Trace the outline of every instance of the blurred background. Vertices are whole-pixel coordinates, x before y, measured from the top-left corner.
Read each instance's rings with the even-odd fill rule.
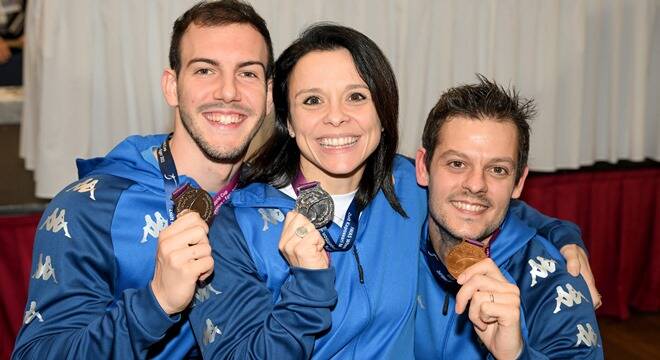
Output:
[[[533,172],[526,185],[523,198],[546,214],[573,221],[581,227],[604,305],[597,311],[607,358],[660,358],[660,347],[656,340],[660,332],[660,16],[660,0],[336,0],[252,0],[252,4],[268,23],[277,56],[306,26],[317,21],[331,21],[356,28],[371,37],[385,52],[397,74],[400,96],[400,153],[412,156],[419,145],[426,114],[446,88],[474,81],[477,72],[506,85],[516,86],[524,96],[536,98],[539,114],[532,124],[530,166]],[[0,0],[0,203],[0,336],[0,358],[7,358],[22,319],[28,280],[31,274],[31,253],[34,234],[45,203],[67,184],[76,179],[75,159],[102,156],[127,135],[170,132],[172,115],[161,95],[160,77],[166,65],[172,22],[197,0]],[[269,131],[267,123],[253,147],[257,147]]]

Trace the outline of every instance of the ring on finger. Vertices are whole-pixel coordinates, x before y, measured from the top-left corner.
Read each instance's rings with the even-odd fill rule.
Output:
[[[300,238],[305,238],[303,237],[309,233],[307,232],[309,232],[305,226],[301,226],[295,229],[295,235],[299,237]]]
[[[494,302],[494,294],[492,293],[490,293],[490,299],[493,304]]]

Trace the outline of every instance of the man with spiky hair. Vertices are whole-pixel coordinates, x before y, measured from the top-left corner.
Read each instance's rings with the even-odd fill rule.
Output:
[[[499,359],[585,358],[596,359],[604,357],[593,306],[594,301],[582,276],[574,277],[568,273],[564,259],[551,243],[521,221],[515,214],[521,208],[510,206],[511,201],[520,196],[528,172],[527,161],[529,149],[529,120],[535,113],[534,102],[519,97],[515,90],[507,90],[480,75],[478,83],[453,88],[444,93],[427,118],[423,136],[423,147],[417,152],[416,167],[418,184],[428,187],[429,201],[429,216],[422,240],[416,323],[415,357],[419,359],[440,359],[449,358],[474,359],[489,356]]]
[[[163,70],[161,85],[167,103],[175,109],[174,130],[171,135],[133,136],[122,142],[105,157],[77,162],[80,180],[68,186],[55,197],[45,212],[36,235],[33,258],[33,268],[23,325],[16,342],[13,359],[73,358],[86,359],[95,357],[120,359],[157,358],[177,359],[195,355],[197,348],[187,318],[187,309],[192,300],[203,301],[219,292],[203,283],[214,267],[207,235],[209,218],[227,198],[233,189],[248,146],[271,108],[272,45],[266,23],[249,4],[234,0],[198,3],[174,22],[170,48],[170,68]]]

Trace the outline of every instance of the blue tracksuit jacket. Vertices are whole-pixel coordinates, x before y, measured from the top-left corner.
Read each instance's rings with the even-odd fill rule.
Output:
[[[168,217],[164,199],[163,180],[152,150],[163,142],[165,135],[145,137],[132,136],[121,143],[105,157],[78,162],[80,180],[67,187],[54,198],[45,211],[36,234],[33,253],[33,266],[23,326],[18,336],[12,358],[18,359],[126,359],[159,357],[171,359],[182,358],[196,344],[187,322],[179,316],[170,317],[162,311],[148,285],[153,275],[158,233],[166,226]],[[181,183],[194,181],[181,175]]]
[[[582,277],[574,277],[567,273],[564,259],[552,244],[513,215],[518,209],[511,209],[496,239],[491,245],[491,257],[508,280],[519,287],[521,303],[521,324],[524,342],[524,348],[520,359],[603,359],[603,350],[590,293]],[[477,336],[466,312],[460,315],[455,314],[455,297],[459,285],[447,280],[447,270],[436,261],[430,260],[435,265],[429,266],[428,258],[435,256],[432,247],[427,241],[426,225],[422,236],[418,299],[419,303],[416,316],[415,357],[419,359],[475,359],[492,358]]]
[[[414,311],[416,304],[420,230],[427,214],[426,193],[416,183],[414,166],[402,157],[397,157],[394,166],[395,191],[408,217],[401,216],[393,210],[381,192],[363,211],[359,219],[356,252],[331,252],[331,267],[326,270],[291,269],[277,250],[285,214],[294,207],[295,201],[275,188],[264,184],[254,184],[234,192],[229,205],[223,206],[209,233],[215,261],[215,268],[210,291],[196,303],[190,315],[192,326],[205,358],[248,358],[381,359],[400,359],[413,358]],[[561,226],[561,222],[543,217],[537,212],[517,204],[532,223],[536,222],[559,243],[578,242],[574,226]],[[332,223],[331,233],[336,237],[340,227]]]

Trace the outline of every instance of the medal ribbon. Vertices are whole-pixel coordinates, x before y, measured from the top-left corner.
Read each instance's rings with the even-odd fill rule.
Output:
[[[329,252],[342,251],[347,251],[351,249],[357,237],[359,214],[357,210],[357,202],[355,198],[353,198],[346,212],[343,224],[338,241],[335,241],[328,230],[332,223],[332,219],[327,225],[320,229],[318,229],[325,242],[325,250]],[[319,185],[319,182],[307,182],[302,174],[299,170],[292,183],[292,186],[296,195],[299,195],[300,191]]]
[[[174,206],[172,198],[182,193],[190,184],[185,184],[179,187],[179,180],[178,175],[172,154],[168,144],[173,134],[170,134],[157,150],[157,159],[161,173],[163,177],[165,194],[166,194],[165,201],[170,224],[177,218],[174,212]],[[228,184],[218,191],[212,198],[214,206],[214,215],[217,214],[220,208],[229,198],[232,192],[237,186],[239,178],[239,171],[230,180]]]

